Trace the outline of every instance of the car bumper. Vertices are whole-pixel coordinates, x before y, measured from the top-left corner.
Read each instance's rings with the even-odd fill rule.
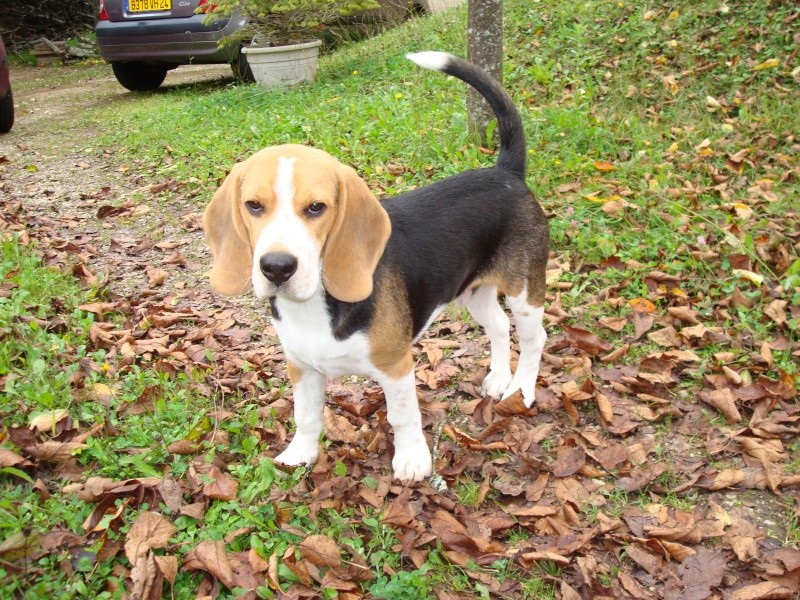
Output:
[[[238,52],[238,44],[231,44],[220,47],[218,43],[223,37],[230,35],[242,28],[247,21],[240,17],[235,17],[211,26],[204,24],[205,15],[196,15],[189,18],[118,22],[102,21],[97,24],[95,30],[101,57],[108,62],[145,61],[179,64],[198,63],[223,63],[235,60]]]

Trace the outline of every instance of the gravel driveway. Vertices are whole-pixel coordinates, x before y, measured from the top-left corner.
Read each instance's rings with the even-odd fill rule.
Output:
[[[125,295],[155,288],[162,293],[196,287],[207,268],[208,253],[199,225],[199,214],[208,199],[171,194],[165,199],[152,175],[122,168],[112,149],[103,148],[99,141],[108,128],[105,118],[106,108],[121,104],[146,102],[150,94],[131,93],[117,83],[108,65],[79,65],[74,66],[16,69],[11,73],[16,107],[16,122],[11,132],[0,137],[0,195],[4,200],[20,202],[26,214],[38,220],[53,244],[81,254],[80,258],[94,274],[107,273],[112,292]],[[228,65],[181,66],[169,74],[160,92],[174,87],[218,81],[223,85],[232,78]],[[180,215],[179,221],[163,219],[165,214]]]

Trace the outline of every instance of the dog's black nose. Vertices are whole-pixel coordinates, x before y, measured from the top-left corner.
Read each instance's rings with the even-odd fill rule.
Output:
[[[283,252],[273,252],[265,254],[261,257],[259,263],[260,269],[264,276],[271,282],[276,285],[280,285],[286,281],[296,272],[298,265],[298,261],[293,255]]]

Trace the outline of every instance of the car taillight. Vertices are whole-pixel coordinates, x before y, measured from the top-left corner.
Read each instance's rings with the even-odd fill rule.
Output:
[[[105,6],[104,0],[100,0],[99,3],[99,7],[98,20],[103,21],[108,21],[109,17],[107,12]]]
[[[208,0],[200,0],[196,12],[198,13],[205,14],[214,12],[217,9],[218,5],[216,4],[209,3]]]

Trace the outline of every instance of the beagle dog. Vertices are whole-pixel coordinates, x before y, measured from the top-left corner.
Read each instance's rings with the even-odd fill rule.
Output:
[[[535,401],[535,386],[546,335],[542,324],[549,233],[547,219],[525,183],[526,147],[520,115],[501,85],[473,64],[442,52],[422,52],[406,56],[422,67],[443,71],[470,84],[484,96],[496,114],[500,145],[497,166],[460,173],[431,185],[379,202],[355,171],[321,150],[299,145],[284,145],[263,149],[233,168],[204,212],[203,221],[214,259],[210,279],[213,288],[225,295],[243,294],[252,287],[257,297],[270,303],[273,323],[284,350],[294,394],[295,436],[276,460],[287,465],[314,464],[323,423],[326,378],[358,373],[375,379],[385,391],[388,420],[394,431],[393,477],[403,481],[418,481],[432,474],[432,458],[423,431],[416,390],[412,345],[448,304],[457,299],[484,328],[490,340],[491,365],[481,389],[490,397],[507,397],[520,389],[527,407]],[[497,299],[503,294],[516,322],[520,351],[516,372],[512,375],[510,360],[510,321]]]

